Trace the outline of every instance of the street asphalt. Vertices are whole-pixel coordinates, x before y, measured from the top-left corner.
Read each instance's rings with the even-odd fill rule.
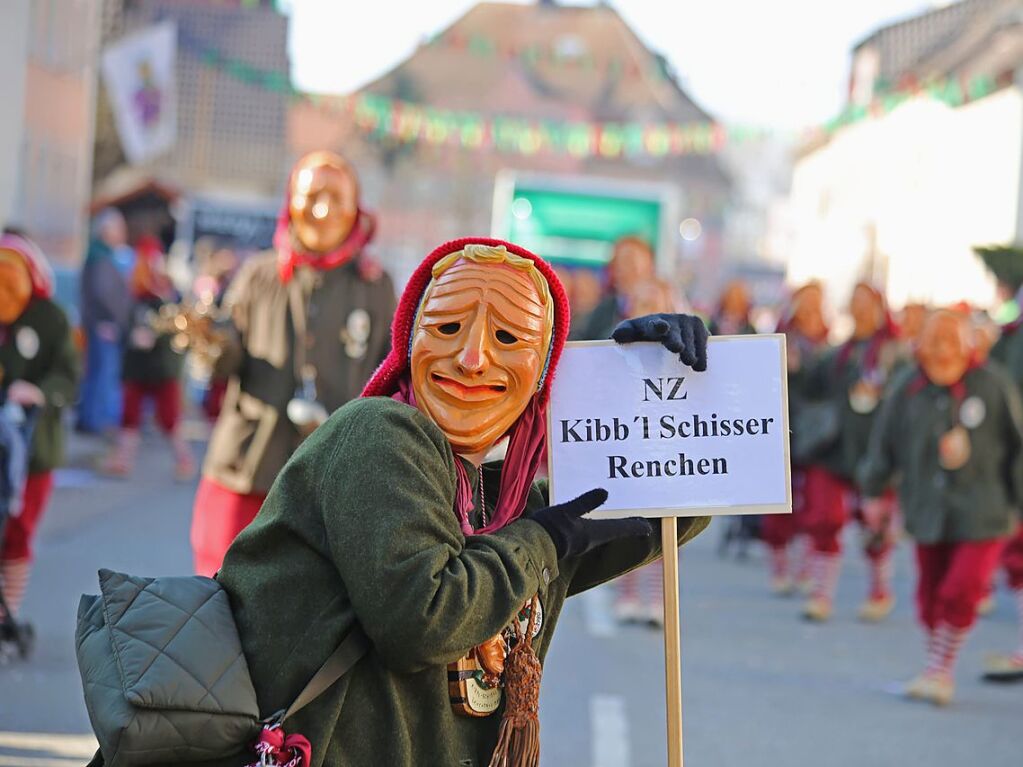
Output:
[[[873,627],[856,622],[855,611],[865,586],[865,570],[851,537],[834,620],[826,626],[808,625],[798,619],[799,601],[769,596],[762,552],[755,549],[747,562],[718,558],[715,548],[722,526],[717,523],[681,553],[684,761],[692,767],[879,767],[913,765],[932,767],[1020,767],[1023,763],[1023,685],[991,686],[977,679],[985,651],[1011,649],[1018,631],[1008,594],[1001,590],[995,612],[981,621],[962,654],[957,701],[945,710],[901,700],[894,688],[920,669],[923,643],[911,610],[912,575],[907,544],[901,546],[897,572],[898,607],[885,623]],[[170,452],[157,436],[149,435],[133,479],[121,482],[97,477],[88,467],[102,443],[77,437],[72,441],[70,466],[59,474],[56,494],[37,541],[37,563],[22,614],[34,623],[38,636],[34,657],[0,667],[0,767],[69,767],[83,764],[94,749],[74,657],[73,635],[78,595],[96,591],[96,570],[103,567],[139,574],[188,574],[190,566],[188,531],[194,484],[174,483]],[[569,601],[546,665],[541,710],[544,767],[663,767],[665,763],[663,647],[661,632],[643,627],[618,627],[611,617],[612,587],[606,587]]]

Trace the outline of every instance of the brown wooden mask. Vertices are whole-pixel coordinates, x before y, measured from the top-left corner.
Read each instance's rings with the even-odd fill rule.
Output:
[[[31,300],[33,289],[31,277],[28,267],[19,253],[5,248],[0,248],[0,324],[10,324],[16,321],[23,313]]]
[[[853,334],[856,339],[864,339],[873,336],[882,326],[884,322],[884,307],[882,299],[875,291],[865,284],[860,284],[855,287],[851,300],[850,310],[854,323],[854,330]]]
[[[940,386],[950,386],[960,380],[970,365],[973,354],[971,331],[968,318],[950,311],[937,311],[925,321],[919,339],[918,358],[925,375],[932,382]]]
[[[359,191],[357,178],[351,167],[337,154],[320,151],[304,156],[296,165],[292,172],[289,193],[289,214],[293,235],[304,250],[315,253],[328,253],[339,247],[351,231],[357,219]]]
[[[510,430],[537,390],[547,357],[553,326],[553,303],[543,278],[530,262],[496,247],[471,245],[436,264],[432,282],[427,286],[414,330],[411,351],[411,379],[418,407],[436,423],[458,454],[473,455],[487,450]]]
[[[823,291],[819,284],[812,283],[803,287],[793,296],[792,315],[792,327],[806,338],[816,339],[824,337],[826,333],[823,311]]]

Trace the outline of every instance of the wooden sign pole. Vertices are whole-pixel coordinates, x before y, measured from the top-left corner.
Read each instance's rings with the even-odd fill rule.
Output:
[[[664,638],[665,646],[665,657],[668,767],[683,767],[682,707],[680,649],[680,613],[678,565],[677,520],[674,516],[661,518],[661,528],[663,559]]]

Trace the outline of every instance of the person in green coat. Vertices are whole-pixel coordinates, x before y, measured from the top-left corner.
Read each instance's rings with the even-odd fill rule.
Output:
[[[71,329],[65,314],[53,300],[53,276],[40,249],[24,235],[7,232],[0,240],[0,400],[36,412],[26,483],[19,513],[6,521],[0,552],[0,577],[5,603],[13,614],[17,613],[26,589],[33,559],[33,539],[39,523],[47,507],[53,486],[53,470],[64,461],[64,432],[61,422],[62,409],[73,402],[78,374],[78,356],[73,344]]]
[[[899,494],[906,531],[915,540],[918,568],[917,605],[919,619],[926,632],[928,657],[925,670],[906,686],[907,696],[945,706],[954,696],[953,674],[958,653],[972,626],[1006,540],[1018,524],[1017,511],[1023,503],[1023,407],[1015,387],[1000,369],[975,363],[968,316],[947,310],[935,312],[925,323],[919,343],[917,369],[902,376],[884,404],[871,436],[868,453],[859,467],[859,482],[866,497],[878,498],[894,475],[900,473]],[[880,513],[870,501],[864,507],[868,525],[880,525]]]
[[[312,745],[311,767],[536,765],[538,678],[520,674],[546,655],[565,599],[660,557],[659,539],[645,520],[587,520],[581,516],[602,504],[607,492],[596,489],[564,505],[549,507],[545,485],[533,481],[546,450],[546,413],[551,383],[570,326],[564,290],[549,266],[533,253],[499,240],[468,238],[440,245],[414,272],[405,290],[392,325],[392,350],[358,399],[340,408],[302,444],[278,477],[257,517],[231,544],[218,578],[228,592],[262,711],[287,708],[324,660],[358,624],[367,633],[373,648],[344,678],[290,719],[288,728],[306,736]],[[696,370],[706,367],[706,330],[697,318],[663,314],[626,321],[614,332],[617,341],[660,341]],[[703,530],[709,520],[700,517],[680,524],[679,545]],[[497,443],[508,442],[503,463],[486,459]]]
[[[987,659],[984,678],[993,681],[1023,681],[1023,524],[1017,532],[1007,544],[1002,555],[1002,567],[1017,610],[1019,642],[1016,649],[1010,653],[993,653]],[[1004,366],[1019,391],[1023,392],[1023,331],[1023,320],[1016,320],[1003,328],[1001,336],[990,351],[991,359]]]
[[[864,452],[881,403],[899,363],[901,351],[896,329],[882,292],[863,281],[855,286],[850,303],[854,332],[846,342],[821,357],[807,374],[803,390],[806,401],[830,403],[831,418],[817,419],[821,428],[829,427],[830,432],[806,463],[804,475],[805,529],[812,542],[811,567],[811,593],[802,610],[805,619],[820,622],[830,619],[842,558],[841,534],[846,524],[860,512],[855,483],[856,466]],[[892,584],[892,554],[895,536],[895,516],[894,493],[890,490],[884,497],[887,525],[866,537],[864,549],[870,573],[869,593],[859,612],[861,619],[875,623],[888,615],[895,605]]]

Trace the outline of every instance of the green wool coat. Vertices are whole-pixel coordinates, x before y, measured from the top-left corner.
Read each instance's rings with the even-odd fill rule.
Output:
[[[854,479],[858,464],[866,451],[872,428],[880,411],[880,406],[870,413],[857,413],[851,407],[849,401],[849,391],[861,377],[866,353],[871,344],[871,339],[856,342],[844,365],[840,368],[838,364],[842,346],[837,347],[820,356],[801,382],[801,387],[804,400],[829,400],[838,411],[841,425],[840,435],[837,441],[812,463],[822,466],[842,478],[850,481]],[[888,382],[893,382],[898,361],[896,355],[896,344],[888,344],[880,356],[880,366],[889,371]]]
[[[358,620],[371,640],[373,649],[343,679],[286,723],[285,730],[305,734],[313,745],[313,767],[486,767],[495,745],[501,711],[483,719],[455,716],[449,701],[446,666],[503,629],[529,598],[539,593],[544,619],[534,646],[543,660],[565,599],[660,556],[659,536],[614,542],[575,559],[558,560],[551,539],[540,525],[523,517],[492,534],[464,537],[454,513],[457,459],[439,428],[418,410],[388,398],[368,398],[346,404],[305,441],[285,467],[254,522],[242,532],[228,551],[219,579],[229,593],[262,711],[268,714],[288,706]],[[501,467],[489,464],[484,471],[485,497],[496,500]],[[701,531],[709,520],[702,518],[680,525],[680,544]],[[542,486],[535,485],[526,512],[547,505]]]
[[[966,376],[964,404],[974,397],[983,403],[983,419],[970,429],[971,455],[967,463],[957,470],[944,470],[938,463],[938,439],[956,424],[957,401],[948,389],[928,383],[917,391],[917,375],[901,374],[893,391],[882,406],[867,454],[859,468],[859,479],[864,493],[878,496],[893,475],[900,472],[899,495],[907,531],[919,544],[988,540],[1008,535],[1015,526],[1015,511],[1023,501],[1023,409],[1015,387],[1002,371],[989,366],[971,370]]]
[[[33,473],[49,471],[61,465],[64,459],[64,433],[60,415],[63,406],[73,404],[79,372],[79,362],[66,315],[53,300],[42,298],[33,298],[24,312],[10,327],[0,330],[0,366],[3,372],[1,384],[5,387],[15,380],[25,380],[38,386],[46,396],[46,404],[36,421],[29,470]]]

